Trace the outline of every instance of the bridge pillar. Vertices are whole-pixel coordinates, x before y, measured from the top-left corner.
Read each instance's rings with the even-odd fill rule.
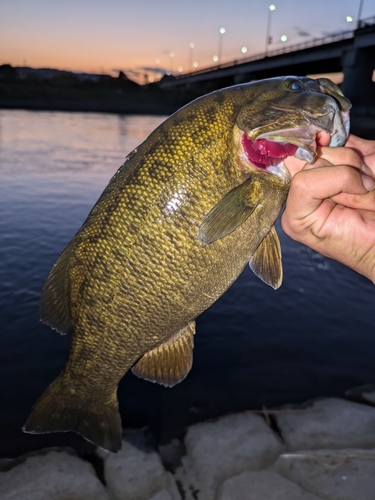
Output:
[[[375,83],[371,81],[375,65],[375,47],[357,48],[347,51],[342,57],[342,64],[344,75],[344,79],[341,88],[345,96],[352,102],[354,109],[364,114],[367,114],[367,109],[375,105]]]

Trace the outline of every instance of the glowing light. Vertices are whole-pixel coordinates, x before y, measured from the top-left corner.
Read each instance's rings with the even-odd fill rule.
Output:
[[[241,52],[243,53],[247,53],[248,50],[246,46],[244,46],[241,48]]]
[[[353,20],[352,16],[346,16],[346,21],[349,22],[353,22]]]
[[[220,31],[221,34],[224,34],[226,31],[227,30],[223,27],[221,27],[219,31]]]
[[[160,63],[160,59],[158,58],[156,58],[155,61],[156,64],[159,64]]]
[[[178,71],[181,73],[183,71],[183,67],[182,66],[178,66]]]
[[[288,38],[287,35],[282,35],[280,38],[282,42],[286,42]]]
[[[174,57],[175,55],[175,54],[172,50],[170,53],[170,57]]]
[[[151,76],[149,79],[149,82],[152,83],[154,82],[154,77]]]
[[[190,42],[189,46],[190,44],[190,48],[192,48],[192,50],[195,46],[195,43],[194,42]]]
[[[272,5],[269,5],[269,9],[270,11],[274,11],[276,8],[276,6],[274,4],[270,4]]]
[[[196,68],[198,67],[198,62],[196,61],[193,62],[193,67]]]
[[[214,55],[213,58],[214,61],[217,62],[219,58],[218,55]]]

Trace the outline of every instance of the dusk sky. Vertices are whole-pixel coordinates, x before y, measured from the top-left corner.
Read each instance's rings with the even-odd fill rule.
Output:
[[[361,0],[274,0],[275,11],[269,12],[270,0],[29,0],[0,0],[0,64],[8,63],[17,66],[46,67],[76,71],[113,73],[121,69],[131,77],[138,73],[143,75],[147,68],[158,68],[162,70],[187,71],[193,69],[193,62],[199,68],[214,65],[213,56],[218,56],[221,43],[221,62],[228,61],[264,52],[268,20],[270,20],[271,50],[282,47],[281,35],[286,35],[289,39],[283,44],[294,44],[355,28]],[[373,0],[363,0],[361,18],[375,16],[375,4]],[[354,19],[350,24],[346,20],[346,15]],[[241,53],[242,47],[247,47],[247,53]],[[226,28],[224,35],[219,32],[222,27]]]

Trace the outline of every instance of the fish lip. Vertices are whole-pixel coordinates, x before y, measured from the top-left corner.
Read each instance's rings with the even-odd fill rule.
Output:
[[[329,133],[332,128],[333,123],[335,115],[337,111],[333,106],[329,106],[329,108],[325,114],[317,116],[304,110],[303,114],[310,124],[317,127],[317,131],[320,130]]]

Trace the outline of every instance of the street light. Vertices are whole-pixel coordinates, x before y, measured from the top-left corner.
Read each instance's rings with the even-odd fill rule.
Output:
[[[357,18],[357,29],[359,28],[360,24],[361,15],[362,15],[363,0],[360,0],[359,8]]]
[[[176,54],[172,51],[171,50],[169,54],[170,56],[170,73],[173,74],[173,59],[175,55]]]
[[[286,42],[288,38],[287,35],[282,35],[280,38],[282,42]]]
[[[219,65],[221,61],[222,49],[222,43],[223,35],[225,34],[226,30],[224,27],[221,27],[219,31],[220,35],[219,36],[219,44],[218,55],[218,59]]]
[[[194,42],[190,42],[189,47],[190,45],[189,60],[189,67],[190,71],[192,70],[193,54],[193,50],[195,46],[195,44]]]
[[[276,6],[274,4],[270,4],[272,5],[269,5],[269,10],[267,24],[266,39],[265,50],[265,54],[267,57],[268,47],[268,46],[270,42],[270,32],[271,20],[271,16],[272,12],[276,9]]]

